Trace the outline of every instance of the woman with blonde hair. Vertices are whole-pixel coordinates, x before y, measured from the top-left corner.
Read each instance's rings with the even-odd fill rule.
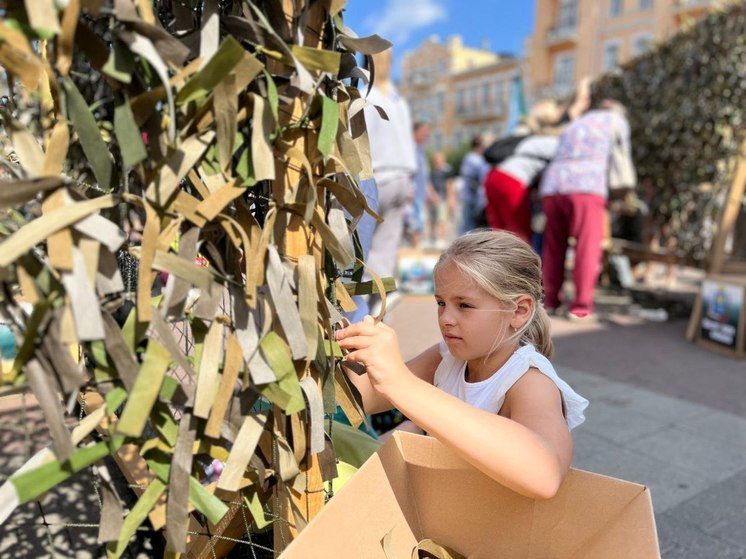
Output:
[[[560,128],[558,124],[562,116],[562,111],[556,102],[549,100],[538,102],[534,107],[525,121],[530,131],[529,135],[519,142],[512,154],[492,169],[485,179],[488,224],[491,228],[510,231],[528,243],[532,243],[531,214],[531,186],[541,174],[556,153]]]

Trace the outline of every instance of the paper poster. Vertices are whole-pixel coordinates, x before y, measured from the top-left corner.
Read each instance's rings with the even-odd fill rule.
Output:
[[[703,310],[701,322],[701,338],[735,350],[738,342],[739,323],[744,302],[744,287],[725,283],[713,280],[704,280],[702,287]]]

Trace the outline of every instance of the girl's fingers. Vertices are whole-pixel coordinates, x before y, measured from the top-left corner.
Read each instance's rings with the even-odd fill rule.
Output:
[[[362,322],[350,325],[346,328],[337,330],[335,336],[337,341],[354,336],[367,335],[367,336],[374,335],[377,331],[374,323]]]
[[[339,346],[346,349],[350,348],[361,349],[365,348],[370,347],[371,343],[371,338],[368,336],[352,336],[338,341]]]
[[[360,356],[360,351],[350,351],[345,357],[345,361],[351,361],[355,362],[364,363],[364,359]]]

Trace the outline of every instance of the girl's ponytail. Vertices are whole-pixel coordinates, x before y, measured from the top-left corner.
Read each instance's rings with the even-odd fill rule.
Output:
[[[541,304],[537,301],[534,316],[523,333],[522,340],[533,345],[537,351],[549,359],[553,357],[554,345],[551,336],[551,325],[549,317],[546,311]]]

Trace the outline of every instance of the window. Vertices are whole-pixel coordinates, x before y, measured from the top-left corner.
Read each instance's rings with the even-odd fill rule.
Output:
[[[653,6],[653,0],[640,0],[639,5],[639,9],[642,10],[647,10],[652,8]]]
[[[491,89],[491,85],[488,81],[482,82],[482,104],[484,108],[490,105]]]
[[[472,112],[476,109],[478,102],[478,89],[476,85],[471,85],[467,91],[467,111]]]
[[[498,78],[495,82],[495,89],[496,93],[495,100],[495,107],[502,107],[504,103],[505,99],[505,83],[502,78]]]
[[[653,39],[651,35],[645,34],[646,35],[641,35],[635,38],[633,45],[633,55],[635,56],[640,55],[648,51],[652,45]]]
[[[575,76],[575,56],[572,54],[560,54],[555,58],[554,75],[554,85],[559,89],[571,88],[573,84]]]
[[[564,29],[573,29],[577,27],[578,4],[578,0],[561,0],[559,7],[557,22],[557,28]]]
[[[494,105],[494,113],[499,115],[504,111],[505,107],[505,81],[501,78],[497,78],[494,83],[495,92]]]
[[[445,92],[441,91],[436,92],[435,101],[436,106],[435,107],[435,111],[438,117],[442,117],[445,111]]]
[[[604,47],[603,62],[603,71],[607,72],[612,70],[616,68],[619,62],[620,45],[617,41],[607,43]]]
[[[428,96],[423,99],[424,104],[423,111],[423,120],[426,122],[433,122],[434,120],[433,116],[434,110],[434,96]]]
[[[465,92],[463,87],[459,87],[456,92],[456,109],[457,113],[461,113],[465,112]]]
[[[621,15],[623,11],[623,0],[611,0],[610,9],[610,17],[616,17]]]

